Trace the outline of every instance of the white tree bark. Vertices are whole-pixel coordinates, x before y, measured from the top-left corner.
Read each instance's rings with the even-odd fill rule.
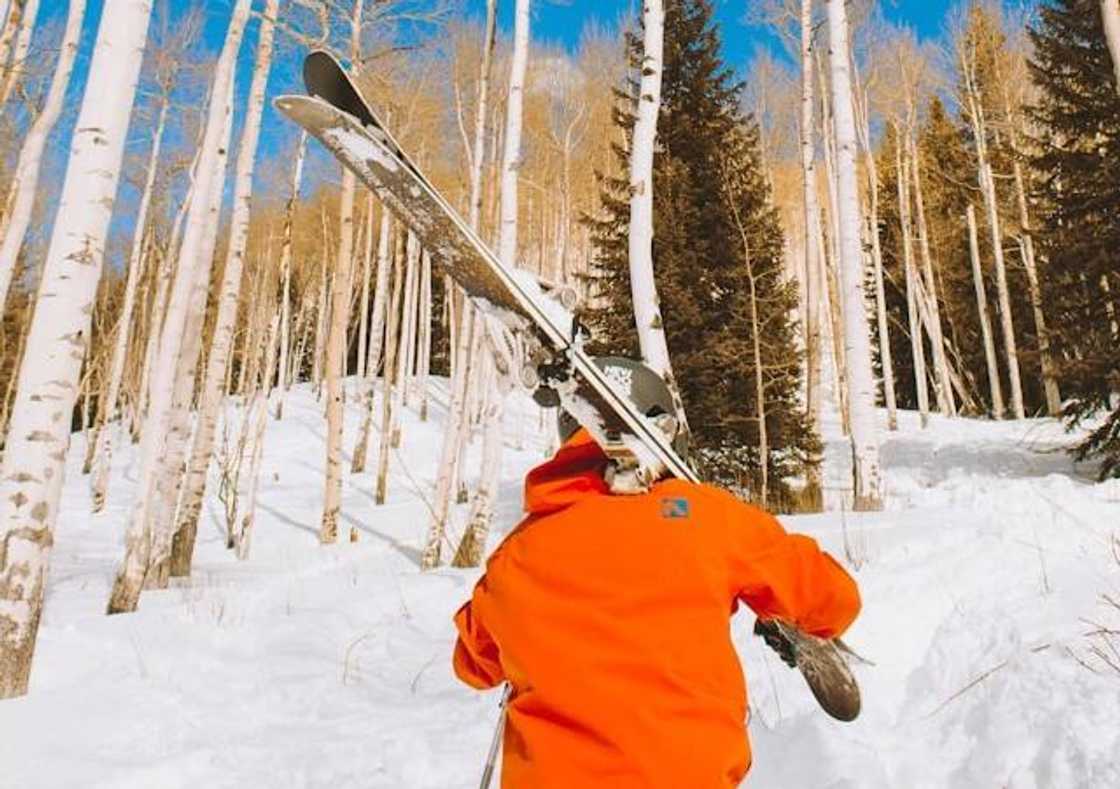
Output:
[[[817,240],[821,234],[819,205],[817,195],[816,161],[814,140],[814,101],[812,0],[801,0],[800,24],[801,72],[800,152],[801,156],[805,243],[804,275],[805,287],[806,405],[813,427],[819,429],[821,405],[821,306],[823,290]]]
[[[1027,276],[1029,293],[1038,339],[1040,360],[1045,398],[1049,415],[1053,417],[1060,416],[1062,408],[1060,390],[1055,373],[1050,341],[1050,334],[1044,311],[1028,207],[1024,172],[1021,164],[1017,159],[1014,163],[1014,172],[1017,191],[1020,226],[1020,243],[1024,268]]]
[[[217,314],[200,397],[198,425],[193,438],[182,501],[176,517],[171,573],[180,577],[189,575],[198,518],[201,511],[222,399],[226,370],[230,363],[250,224],[253,178],[266,91],[272,62],[274,23],[278,12],[279,0],[267,0],[260,24],[257,54],[251,82],[236,167],[230,236],[217,303]]]
[[[277,419],[282,417],[284,400],[292,378],[291,366],[289,361],[291,310],[290,295],[294,215],[302,180],[302,174],[306,151],[308,135],[304,130],[300,135],[292,180],[291,192],[286,206],[280,264],[282,287],[280,338],[279,345],[280,354],[278,364],[282,379],[277,401]]]
[[[375,503],[381,505],[385,503],[387,496],[389,457],[391,450],[392,421],[395,396],[393,388],[394,369],[396,365],[398,325],[400,325],[401,299],[404,282],[402,239],[398,236],[393,254],[392,293],[386,316],[385,360],[383,377],[381,427],[375,495]],[[402,383],[398,379],[397,388]]]
[[[857,98],[862,92],[863,100],[856,102],[859,123],[857,129],[860,136],[860,142],[865,154],[868,200],[868,223],[867,232],[870,240],[875,289],[876,318],[883,380],[884,399],[887,410],[889,431],[897,430],[897,402],[885,291],[882,252],[879,225],[879,178],[870,127],[870,108],[866,88],[857,87]]]
[[[528,58],[530,18],[530,0],[516,0],[514,34],[514,44],[506,108],[505,142],[501,170],[499,257],[508,268],[516,265],[518,249],[518,176],[521,165],[521,146],[523,115],[523,98]]]
[[[0,477],[0,699],[25,694],[40,616],[53,529],[56,520],[70,438],[70,418],[75,402],[123,153],[150,18],[151,0],[118,0],[104,8],[90,65],[92,76],[80,109],[57,214],[65,219],[54,223],[28,337]],[[99,85],[114,85],[113,91],[98,90]]]
[[[80,43],[80,38],[87,0],[71,0],[58,61],[42,110],[30,127],[22,146],[0,224],[0,236],[3,240],[0,246],[0,313],[2,311],[31,218],[40,174],[43,154],[51,132],[61,114]]]
[[[390,259],[390,240],[392,224],[390,212],[383,207],[381,215],[378,244],[373,310],[371,318],[370,337],[366,367],[367,375],[364,402],[364,414],[357,441],[354,449],[351,469],[352,473],[363,473],[368,461],[369,440],[375,415],[376,391],[376,382],[384,344],[385,322],[390,270],[392,263]],[[383,391],[385,397],[388,393],[389,369],[383,373]]]
[[[927,427],[929,422],[929,399],[924,344],[922,336],[923,331],[913,250],[909,168],[910,170],[909,149],[904,145],[902,129],[896,124],[895,128],[897,185],[906,289],[908,320],[916,393],[922,428]]]
[[[340,220],[339,241],[331,298],[331,319],[326,351],[326,389],[327,393],[326,414],[327,428],[323,510],[319,534],[319,541],[324,544],[336,542],[342,495],[342,456],[344,405],[343,379],[346,369],[347,331],[349,325],[354,241],[354,208],[357,178],[349,168],[343,168],[342,190],[339,210]],[[350,53],[352,61],[360,63],[360,46],[363,0],[356,0],[352,8]]]
[[[847,16],[843,0],[826,0],[829,13],[830,47],[835,133],[837,148],[837,183],[841,257],[839,266],[842,282],[845,341],[846,380],[851,418],[851,438],[853,461],[854,507],[858,512],[881,508],[882,491],[878,432],[875,407],[875,391],[863,289],[863,258],[860,246],[860,225],[856,165],[856,137],[852,103]]]
[[[487,0],[487,12],[476,106],[473,146],[471,161],[469,208],[469,224],[478,232],[482,205],[482,177],[485,154],[485,140],[487,109],[489,97],[491,70],[496,37],[496,12],[497,0]]]
[[[0,108],[4,107],[11,96],[13,90],[18,81],[21,70],[25,67],[40,3],[39,0],[26,0],[24,7],[19,33],[16,39],[14,51],[0,87]]]
[[[908,131],[906,137],[910,155],[910,174],[913,186],[914,208],[916,214],[923,279],[928,298],[929,332],[938,387],[936,392],[939,412],[948,416],[955,415],[956,409],[940,316],[926,216],[920,171],[920,162],[912,131]]]
[[[260,468],[263,455],[264,435],[267,423],[268,399],[276,364],[276,339],[278,334],[279,314],[275,314],[270,322],[263,369],[259,373],[258,378],[254,383],[254,390],[245,414],[248,438],[244,455],[249,459],[249,468],[240,474],[238,482],[243,489],[237,496],[238,508],[237,518],[238,526],[235,547],[237,559],[244,560],[248,558],[255,519],[256,498],[259,487]]]
[[[1120,93],[1120,0],[1101,0],[1101,12],[1106,41],[1113,60],[1117,91]]]
[[[364,240],[364,249],[362,255],[362,270],[361,285],[359,297],[359,327],[357,357],[357,375],[359,379],[365,379],[367,374],[368,333],[369,329],[369,293],[374,251],[374,242],[375,196],[371,190],[367,195]]]
[[[154,521],[166,514],[166,506],[179,475],[166,456],[166,448],[175,446],[186,437],[167,435],[172,431],[176,397],[184,388],[180,373],[181,356],[188,355],[183,347],[201,276],[209,273],[212,255],[204,255],[216,232],[218,217],[214,215],[215,194],[220,196],[224,182],[235,65],[252,0],[236,0],[224,45],[216,65],[193,197],[188,210],[177,272],[171,288],[160,338],[158,364],[153,373],[149,410],[142,435],[139,489],[126,536],[126,554],[116,578],[107,609],[109,614],[135,610],[149,565],[160,562],[157,528],[166,530],[168,550],[173,523],[158,524]]]
[[[1004,416],[1004,404],[1001,381],[994,343],[980,258],[977,225],[974,206],[969,205],[966,216],[969,232],[971,264],[978,311],[984,345],[993,415],[997,420]]]
[[[133,313],[135,307],[137,283],[140,278],[148,236],[148,217],[167,117],[170,107],[170,98],[165,95],[162,101],[149,159],[146,181],[135,221],[136,225],[129,261],[124,299],[118,320],[108,384],[104,392],[104,401],[101,405],[101,424],[96,433],[91,488],[93,513],[103,510],[110,473],[112,439],[106,427],[114,418],[126,361]]]
[[[639,345],[644,362],[665,379],[674,395],[678,416],[684,425],[684,411],[673,375],[656,286],[652,255],[653,235],[653,169],[658,117],[660,111],[664,40],[664,9],[662,0],[643,0],[643,51],[636,119],[633,131],[630,161],[629,271],[632,299]]]

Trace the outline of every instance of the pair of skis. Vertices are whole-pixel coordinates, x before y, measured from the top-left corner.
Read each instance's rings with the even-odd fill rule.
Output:
[[[411,230],[440,265],[486,315],[502,322],[529,346],[527,367],[520,372],[522,380],[553,390],[560,406],[584,426],[614,461],[624,464],[661,465],[678,478],[698,482],[694,470],[676,454],[666,436],[647,418],[585,352],[574,316],[564,304],[546,295],[533,275],[507,268],[432,185],[380,121],[336,59],[326,52],[312,52],[305,61],[303,74],[308,96],[283,96],[275,99],[276,108],[321,142]],[[838,720],[852,721],[860,710],[859,687],[836,643],[804,634],[788,624],[776,623],[781,636],[790,644],[793,659],[823,709]]]

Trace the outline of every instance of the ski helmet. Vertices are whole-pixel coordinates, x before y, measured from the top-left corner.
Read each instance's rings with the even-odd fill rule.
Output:
[[[687,454],[688,444],[685,432],[676,425],[674,399],[666,381],[651,368],[630,358],[610,356],[606,357],[595,357],[593,361],[630,399],[646,417],[668,416],[672,418],[672,433],[669,437],[674,450],[684,459]],[[567,441],[580,427],[578,421],[561,408],[558,414],[558,428],[561,441]]]

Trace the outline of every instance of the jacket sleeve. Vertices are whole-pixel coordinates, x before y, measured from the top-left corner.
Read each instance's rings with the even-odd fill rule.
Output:
[[[736,597],[744,602],[762,619],[781,619],[795,625],[804,632],[823,638],[836,638],[849,627],[860,611],[861,601],[855,581],[831,556],[821,550],[815,540],[806,536],[787,533],[772,515],[735,501],[735,513],[728,524],[731,534],[731,577]]]
[[[454,618],[458,636],[453,658],[453,667],[456,674],[463,682],[477,689],[488,689],[500,684],[505,678],[501,665],[498,646],[484,623],[481,614],[484,609],[487,595],[487,580],[485,576],[477,583],[471,599],[460,608]]]

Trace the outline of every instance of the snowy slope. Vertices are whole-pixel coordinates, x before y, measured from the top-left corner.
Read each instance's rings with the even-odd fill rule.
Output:
[[[219,501],[209,498],[193,578],[166,591],[146,592],[136,615],[103,616],[137,471],[137,458],[130,447],[119,447],[107,511],[91,517],[85,480],[78,472],[84,441],[74,441],[30,695],[0,703],[0,787],[477,787],[496,715],[497,694],[475,694],[451,675],[452,616],[479,574],[447,569],[421,575],[417,566],[445,412],[438,403],[427,425],[406,414],[404,447],[393,455],[389,503],[375,507],[370,473],[347,479],[342,524],[356,528],[359,542],[320,548],[315,537],[321,509],[324,422],[310,391],[297,389],[267,435],[257,528],[250,561],[240,563],[224,550]],[[866,608],[847,640],[877,665],[858,669],[864,688],[864,714],[855,724],[837,724],[821,714],[796,675],[751,638],[748,614],[732,623],[750,684],[755,767],[746,785],[763,787],[1120,786],[1120,675],[1087,670],[1089,620],[1120,628],[1120,613],[1101,606],[1100,593],[1120,594],[1120,565],[1111,557],[1110,536],[1120,530],[1120,484],[1095,484],[1056,449],[1066,440],[1058,426],[1046,421],[996,424],[938,420],[924,433],[907,418],[885,447],[889,504],[886,513],[843,513],[844,444],[829,425],[830,513],[786,519],[790,528],[812,533],[857,572]],[[511,529],[519,512],[521,476],[543,456],[545,442],[534,410],[521,401],[508,422],[499,531]],[[351,397],[345,446],[351,447],[359,409]]]

